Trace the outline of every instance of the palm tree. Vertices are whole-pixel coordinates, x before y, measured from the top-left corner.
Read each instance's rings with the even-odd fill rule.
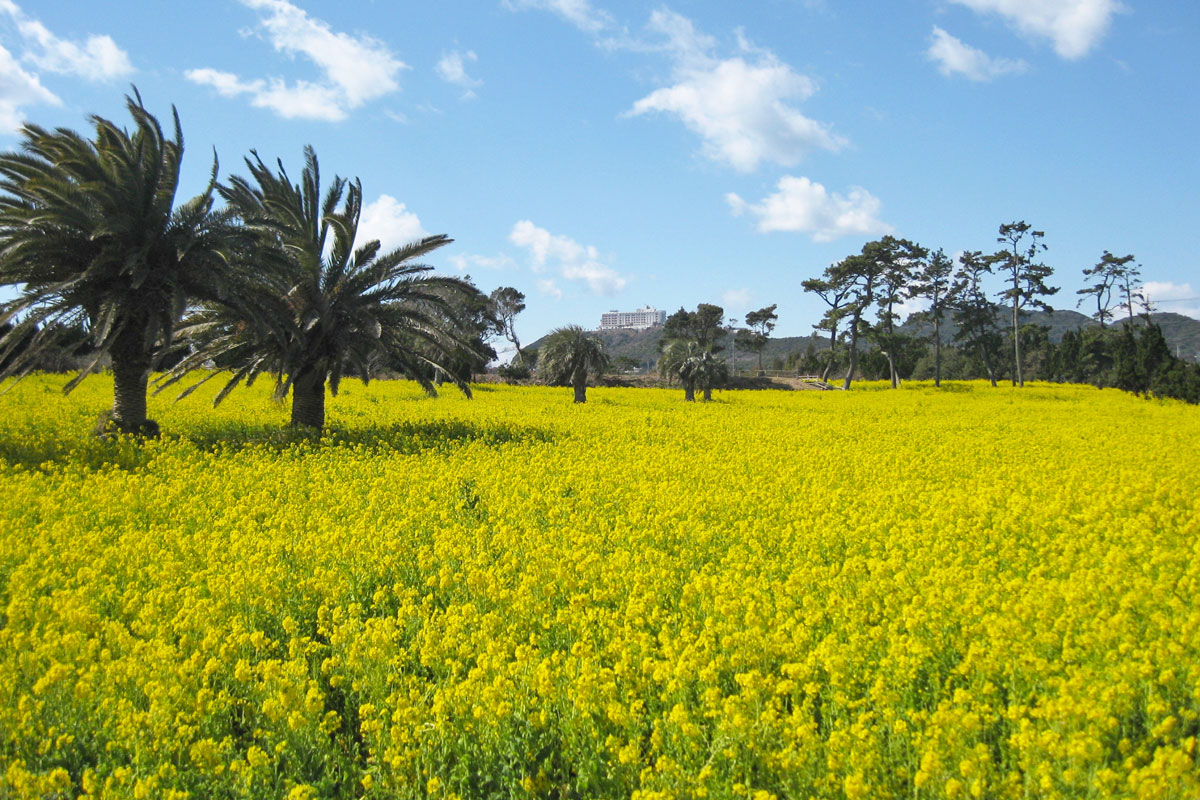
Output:
[[[558,385],[573,385],[575,403],[585,403],[588,376],[598,377],[607,368],[609,360],[603,349],[603,342],[577,325],[570,325],[553,330],[547,337],[539,351],[538,370],[546,382]]]
[[[237,176],[218,191],[247,227],[256,234],[255,265],[238,290],[244,302],[208,304],[190,319],[180,335],[193,341],[192,352],[173,369],[161,389],[177,381],[190,371],[211,364],[232,375],[213,403],[218,403],[236,386],[266,372],[275,374],[277,398],[292,394],[291,426],[319,428],[324,427],[326,384],[335,396],[344,373],[368,381],[381,367],[400,368],[435,396],[434,377],[445,376],[470,397],[469,378],[453,364],[479,345],[459,311],[479,292],[470,282],[428,274],[432,268],[416,261],[453,240],[444,235],[430,236],[384,253],[376,239],[355,248],[362,206],[362,184],[336,177],[322,198],[318,162],[312,147],[307,147],[299,185],[291,182],[281,163],[276,174],[254,152],[246,161],[253,181]],[[218,373],[214,372],[181,394],[185,396]]]
[[[676,338],[668,341],[663,350],[658,367],[660,373],[669,379],[678,377],[685,391],[685,401],[690,402],[695,401],[695,391],[700,388],[704,401],[711,401],[713,389],[723,384],[728,379],[728,369],[726,363],[713,357],[709,351],[693,340]]]
[[[690,369],[686,374],[682,368],[685,363],[702,352],[701,347],[693,340],[682,338],[672,338],[665,343],[657,365],[659,373],[670,382],[677,377],[683,386],[685,393],[685,401],[692,402],[695,398],[695,383],[692,378]]]
[[[724,384],[728,377],[728,368],[725,362],[715,359],[710,352],[704,351],[685,360],[679,369],[681,378],[702,391],[702,397],[705,402],[711,401],[713,389]]]
[[[88,365],[63,388],[69,392],[109,356],[114,380],[113,410],[100,421],[98,431],[156,435],[159,427],[145,415],[149,374],[158,352],[170,342],[173,327],[190,300],[220,298],[229,276],[229,256],[239,234],[228,213],[214,210],[215,158],[209,184],[203,193],[175,208],[183,146],[179,117],[173,106],[174,139],[166,138],[157,119],[145,108],[136,88],[125,104],[136,125],[131,133],[96,115],[88,117],[95,129],[94,141],[62,128],[50,131],[29,123],[22,127],[22,150],[0,155],[0,284],[23,286],[21,297],[0,306],[0,323],[13,325],[0,340],[0,362],[5,376],[26,374],[63,328],[84,327],[94,349]]]

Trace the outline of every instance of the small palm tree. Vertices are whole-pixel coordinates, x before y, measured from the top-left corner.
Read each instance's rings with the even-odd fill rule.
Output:
[[[701,389],[704,401],[711,401],[713,389],[724,384],[728,376],[728,371],[725,363],[714,358],[711,353],[704,349],[695,341],[684,339],[672,339],[665,345],[658,367],[660,373],[669,379],[678,377],[685,391],[685,401],[694,402],[696,389]]]
[[[430,236],[385,253],[376,239],[355,248],[362,206],[361,184],[336,177],[322,198],[317,157],[308,147],[299,184],[292,184],[281,163],[276,174],[256,155],[246,161],[253,180],[236,176],[219,192],[257,239],[250,257],[255,265],[239,289],[240,302],[209,304],[191,318],[180,334],[192,340],[192,352],[171,371],[163,389],[196,368],[212,365],[233,375],[215,399],[217,404],[240,382],[250,383],[263,371],[276,375],[276,397],[292,396],[291,425],[318,428],[324,427],[326,383],[335,396],[344,373],[368,380],[379,368],[400,368],[435,396],[434,378],[445,376],[469,397],[468,378],[454,365],[480,347],[461,311],[479,292],[470,282],[428,274],[432,267],[414,262],[453,240],[444,235]],[[185,396],[218,373],[214,373],[179,395]]]
[[[570,325],[553,330],[547,337],[539,351],[538,360],[538,371],[546,382],[556,385],[573,385],[575,403],[585,403],[588,376],[597,377],[607,368],[609,360],[603,349],[603,341],[576,325]]]
[[[174,206],[183,151],[180,121],[173,107],[174,138],[169,140],[136,91],[125,104],[136,125],[131,133],[96,115],[89,117],[96,130],[92,141],[64,128],[50,131],[29,123],[22,128],[22,151],[0,154],[0,284],[23,286],[22,296],[0,307],[0,325],[13,325],[0,340],[0,361],[4,375],[25,375],[64,328],[84,328],[93,347],[91,361],[64,389],[69,392],[109,356],[114,380],[113,408],[98,428],[103,430],[156,436],[159,427],[145,415],[149,372],[188,301],[223,297],[230,275],[229,258],[240,233],[227,212],[214,211],[215,159],[209,185],[203,193],[178,207]]]
[[[724,385],[728,377],[728,371],[726,363],[714,358],[710,352],[705,351],[684,361],[680,368],[681,377],[691,383],[693,387],[701,390],[703,400],[707,402],[712,400],[712,393],[714,388]]]
[[[693,341],[681,338],[674,338],[669,340],[663,345],[662,354],[659,359],[657,367],[660,375],[671,382],[678,377],[685,391],[685,401],[689,402],[694,401],[695,384],[690,375],[690,371],[686,377],[681,367],[689,360],[701,352],[699,345]]]

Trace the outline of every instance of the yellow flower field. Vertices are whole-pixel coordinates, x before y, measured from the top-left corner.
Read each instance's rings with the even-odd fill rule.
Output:
[[[239,391],[215,411],[201,397],[150,404],[165,437],[145,444],[93,440],[91,424],[111,399],[111,382],[95,377],[64,398],[59,377],[33,377],[0,399],[0,797],[314,797],[961,798],[1200,797],[1200,413],[1193,407],[1082,387],[915,386],[899,391],[719,393],[714,404],[683,404],[681,391],[595,389],[576,407],[568,389],[481,386],[471,402],[450,393],[428,400],[410,383],[347,384],[329,406],[330,432],[318,440],[291,434],[266,385]]]

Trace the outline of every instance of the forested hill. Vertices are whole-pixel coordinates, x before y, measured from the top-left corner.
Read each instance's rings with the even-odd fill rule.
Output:
[[[662,336],[662,327],[640,331],[632,330],[597,331],[596,335],[604,341],[606,350],[612,358],[627,357],[646,367],[652,366],[658,359],[658,343]],[[1194,362],[1200,350],[1200,320],[1173,313],[1163,312],[1151,314],[1152,320],[1160,326],[1172,352]],[[1022,315],[1023,321],[1047,327],[1050,341],[1057,343],[1067,331],[1076,330],[1097,324],[1090,317],[1072,310],[1057,310],[1052,313],[1036,312]],[[806,351],[811,341],[815,350],[828,348],[828,333],[805,337],[779,337],[770,339],[763,353],[763,363],[768,366],[776,358],[785,359],[790,353]],[[908,335],[932,338],[932,323],[925,314],[914,314],[899,329]],[[947,344],[952,340],[956,328],[948,317],[943,320],[942,337]],[[758,355],[738,353],[738,360],[740,368],[748,368],[757,363]],[[1009,318],[1007,309],[997,307],[997,325],[1005,331]],[[540,349],[543,337],[528,346]],[[1140,326],[1145,322],[1138,316],[1134,324]],[[722,343],[728,348],[729,336]]]

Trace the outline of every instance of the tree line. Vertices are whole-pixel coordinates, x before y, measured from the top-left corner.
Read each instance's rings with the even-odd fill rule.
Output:
[[[1057,346],[1049,340],[1046,329],[1028,322],[1031,309],[1054,313],[1046,300],[1060,291],[1048,283],[1054,271],[1041,258],[1047,250],[1044,233],[1023,220],[999,225],[995,252],[966,251],[954,259],[905,239],[888,236],[865,244],[861,251],[827,267],[821,276],[804,281],[803,287],[822,299],[827,309],[815,328],[829,335],[829,349],[818,357],[810,352],[797,360],[822,362],[822,378],[826,380],[835,367],[844,366],[843,388],[848,388],[860,370],[861,343],[868,344],[866,356],[874,362],[894,387],[918,370],[921,360],[939,387],[949,355],[955,378],[987,378],[995,387],[999,374],[1007,373],[1014,386],[1024,386],[1027,378],[1081,382],[1200,402],[1200,369],[1171,355],[1159,326],[1150,320],[1150,304],[1142,290],[1140,268],[1132,254],[1117,256],[1106,250],[1095,265],[1083,270],[1086,286],[1078,291],[1078,305],[1087,304],[1098,327],[1068,332]],[[933,328],[929,338],[899,332],[897,306],[911,299],[924,299],[927,310],[915,316]],[[943,325],[953,322],[952,347],[944,348]],[[933,344],[932,359],[925,354],[927,341]]]
[[[0,285],[19,287],[19,297],[0,306],[0,378],[73,364],[79,367],[66,392],[105,364],[113,370],[114,404],[98,423],[99,432],[158,434],[146,411],[152,373],[160,372],[153,390],[164,391],[201,369],[204,376],[181,391],[180,398],[221,375],[226,378],[213,403],[264,374],[273,376],[277,398],[291,397],[292,426],[323,428],[327,390],[336,396],[342,378],[398,374],[416,380],[431,395],[447,380],[469,397],[471,379],[497,357],[488,341],[501,336],[513,345],[516,357],[500,371],[505,380],[527,379],[534,368],[542,382],[573,386],[576,402],[585,402],[587,384],[612,365],[599,339],[576,325],[552,331],[539,352],[522,347],[514,324],[526,301],[516,288],[502,286],[486,296],[467,278],[438,276],[421,260],[453,240],[443,233],[385,251],[378,240],[361,241],[362,185],[336,175],[323,187],[316,153],[308,147],[295,182],[279,160],[269,165],[254,150],[243,161],[248,173],[219,182],[216,156],[204,192],[181,203],[176,198],[184,147],[179,115],[172,107],[173,132],[168,136],[135,89],[126,100],[132,131],[92,114],[93,136],[25,124],[20,150],[0,154]],[[895,387],[929,363],[927,344],[932,342],[932,379],[1009,375],[1019,387],[1029,378],[1078,381],[1200,402],[1200,368],[1175,359],[1150,316],[1134,257],[1105,254],[1087,270],[1079,302],[1094,304],[1098,328],[1069,333],[1056,346],[1026,315],[1060,290],[1047,284],[1054,271],[1042,261],[1045,234],[1023,221],[1000,225],[995,252],[968,251],[953,259],[905,239],[885,235],[802,283],[827,306],[815,329],[828,336],[828,350],[792,354],[789,363],[820,371],[822,380],[844,367],[843,388],[863,374],[883,375]],[[704,303],[668,316],[659,345],[659,373],[683,386],[686,400],[707,399],[730,378],[724,347],[762,355],[778,317],[775,304],[726,321],[722,307]],[[901,331],[898,308],[913,298],[925,299],[932,336],[916,337]],[[944,346],[942,327],[953,323],[952,345]]]
[[[112,368],[114,403],[98,423],[98,431],[157,436],[159,426],[146,413],[152,371],[163,370],[154,391],[177,385],[198,369],[208,372],[179,396],[223,374],[227,378],[214,403],[266,373],[274,378],[277,398],[291,397],[291,425],[318,429],[324,426],[326,389],[336,396],[342,378],[399,374],[417,381],[430,395],[446,380],[469,396],[471,378],[497,356],[487,340],[497,334],[513,336],[514,290],[502,288],[487,297],[467,279],[434,275],[423,259],[452,240],[443,233],[385,251],[378,240],[362,241],[358,231],[364,202],[361,182],[335,176],[323,187],[316,152],[305,147],[302,169],[294,182],[280,160],[271,166],[254,151],[244,161],[248,174],[219,181],[216,156],[205,191],[183,202],[176,201],[184,147],[179,115],[172,107],[173,130],[169,136],[135,89],[125,103],[134,125],[130,131],[93,114],[91,139],[64,128],[49,130],[31,123],[22,126],[20,150],[0,154],[0,284],[18,288],[19,297],[0,306],[0,377],[20,377],[34,370],[74,364],[80,368],[65,390],[106,364]]]
[[[885,236],[826,268],[821,275],[804,281],[803,288],[821,299],[827,308],[813,328],[828,339],[824,350],[810,344],[776,365],[819,374],[822,381],[829,381],[835,370],[842,369],[841,388],[849,389],[855,377],[884,378],[895,388],[910,377],[934,380],[987,378],[994,387],[1004,374],[1019,388],[1030,380],[1084,383],[1200,403],[1200,365],[1189,364],[1171,353],[1161,329],[1150,317],[1150,302],[1142,290],[1140,267],[1132,254],[1119,256],[1105,250],[1095,265],[1084,269],[1085,288],[1078,290],[1077,307],[1085,305],[1098,325],[1065,333],[1059,343],[1051,342],[1048,328],[1030,322],[1030,311],[1054,312],[1046,300],[1060,291],[1049,283],[1054,270],[1043,261],[1045,233],[1022,220],[999,225],[994,252],[966,251],[953,258],[903,238]],[[724,317],[724,308],[703,302],[694,310],[680,309],[667,318],[659,344],[658,373],[669,381],[681,383],[690,402],[698,391],[708,400],[713,389],[727,384],[731,370],[718,354],[729,348],[734,364],[737,350],[758,354],[759,370],[763,369],[762,353],[778,318],[775,304],[745,314],[744,323]],[[912,299],[922,299],[927,309],[909,318],[931,329],[926,336],[902,329],[899,308]],[[593,356],[593,373],[598,375],[605,364]],[[577,328],[571,335],[577,339],[585,334]]]

